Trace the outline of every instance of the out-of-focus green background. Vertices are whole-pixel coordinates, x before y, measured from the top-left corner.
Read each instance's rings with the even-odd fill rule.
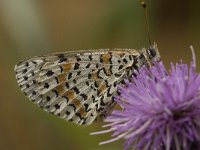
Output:
[[[98,146],[98,142],[109,139],[109,135],[95,136],[89,136],[90,132],[101,130],[101,123],[95,124],[88,127],[77,126],[48,114],[27,100],[18,87],[15,78],[15,74],[13,70],[15,64],[28,57],[73,49],[73,50],[95,48],[110,48],[117,47],[138,49],[149,46],[145,27],[144,12],[140,5],[139,0],[61,0],[57,1],[53,0],[0,0],[0,150],[22,150],[26,149],[31,150],[59,150],[63,149],[90,150],[111,150],[122,149],[122,141],[102,146]],[[194,46],[197,58],[197,64],[200,65],[200,1],[196,0],[161,0],[153,0],[148,1],[149,15],[149,20],[152,40],[157,41],[164,62],[168,66],[171,61],[176,62],[182,58],[187,64],[191,59],[191,53],[189,49],[190,43]]]

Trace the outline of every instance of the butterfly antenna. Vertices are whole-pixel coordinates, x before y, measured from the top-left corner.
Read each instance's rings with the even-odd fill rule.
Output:
[[[141,0],[141,4],[144,9],[145,20],[146,24],[146,31],[148,35],[149,44],[152,45],[151,39],[150,36],[151,38],[150,33],[149,24],[148,19],[148,15],[147,6],[145,0]]]

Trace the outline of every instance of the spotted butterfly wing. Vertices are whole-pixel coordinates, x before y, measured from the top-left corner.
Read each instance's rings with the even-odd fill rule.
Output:
[[[138,68],[146,62],[144,55],[133,49],[97,49],[99,50],[76,51],[52,54],[51,55],[39,56],[31,58],[21,62],[15,66],[16,77],[19,85],[24,94],[33,102],[46,111],[62,118],[80,125],[90,125],[98,116],[107,114],[115,104],[113,97],[116,92],[116,88],[119,83],[131,76],[134,70]]]

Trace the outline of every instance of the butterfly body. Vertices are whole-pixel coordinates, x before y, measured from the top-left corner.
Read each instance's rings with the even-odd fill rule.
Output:
[[[117,91],[117,87],[123,80],[128,78],[132,75],[134,71],[139,69],[143,65],[151,65],[150,59],[152,59],[145,49],[140,51],[129,49],[99,49],[95,50],[90,50],[74,51],[52,54],[51,55],[39,56],[28,59],[21,62],[15,66],[16,78],[21,89],[28,98],[46,111],[62,118],[80,125],[90,125],[97,117],[108,113],[115,104],[113,98]],[[155,44],[154,49],[157,48]]]

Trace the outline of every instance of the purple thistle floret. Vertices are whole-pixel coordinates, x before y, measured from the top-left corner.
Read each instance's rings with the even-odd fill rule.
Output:
[[[184,64],[182,62],[178,64],[171,64],[170,71],[168,72],[162,62],[157,63],[149,69],[147,67],[143,67],[140,71],[136,73],[137,75],[132,77],[131,81],[125,81],[125,85],[121,85],[118,89],[120,94],[114,100],[121,106],[122,110],[116,110],[112,112],[113,113],[104,120],[109,124],[103,126],[106,127],[111,127],[107,130],[97,132],[92,134],[101,134],[111,132],[113,132],[112,139],[99,144],[106,144],[118,140],[122,138],[125,139],[125,149],[144,150],[199,150],[200,136],[200,74],[196,72],[195,56],[192,48],[193,59],[190,65]]]

